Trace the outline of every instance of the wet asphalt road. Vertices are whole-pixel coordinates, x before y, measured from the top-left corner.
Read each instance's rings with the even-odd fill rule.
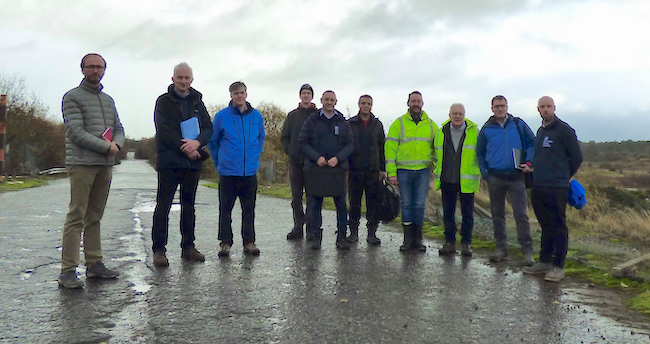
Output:
[[[486,260],[487,253],[477,252],[472,259],[458,257],[444,258],[437,255],[438,242],[428,242],[429,252],[425,254],[401,254],[398,250],[400,235],[381,227],[382,247],[369,247],[363,240],[350,251],[337,251],[334,246],[335,217],[333,212],[324,212],[324,238],[322,251],[314,251],[304,242],[286,242],[285,237],[291,223],[290,201],[258,196],[256,222],[257,242],[262,252],[258,258],[242,255],[241,239],[237,235],[231,258],[217,258],[217,190],[201,187],[197,195],[197,248],[206,255],[206,263],[183,263],[180,258],[179,211],[171,212],[168,250],[169,268],[156,268],[152,265],[150,236],[156,184],[155,172],[144,161],[126,161],[115,169],[112,189],[103,222],[103,247],[106,264],[122,272],[120,279],[109,281],[88,281],[84,290],[64,290],[57,287],[59,269],[61,229],[69,200],[68,179],[54,180],[48,186],[0,195],[0,343],[406,343],[650,343],[648,317],[624,310],[622,296],[609,291],[586,287],[585,282],[566,280],[559,284],[546,283],[540,278],[521,274],[519,262],[492,264]],[[236,205],[233,228],[240,228],[239,209]]]

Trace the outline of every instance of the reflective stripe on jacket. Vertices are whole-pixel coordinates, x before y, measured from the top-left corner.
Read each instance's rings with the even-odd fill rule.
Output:
[[[479,189],[480,177],[480,171],[476,154],[476,146],[478,135],[478,129],[475,123],[466,119],[465,137],[461,146],[460,173],[460,184],[462,193],[474,193]],[[437,132],[434,142],[434,149],[437,160],[437,164],[434,171],[435,183],[436,189],[439,190],[441,186],[441,180],[443,161],[443,147],[445,140],[443,129],[446,124],[450,122],[448,119]]]
[[[396,176],[397,169],[418,170],[434,167],[433,154],[433,141],[439,127],[429,117],[423,110],[420,121],[416,124],[413,120],[410,112],[406,113],[393,122],[388,133],[385,144],[386,171],[389,177]]]

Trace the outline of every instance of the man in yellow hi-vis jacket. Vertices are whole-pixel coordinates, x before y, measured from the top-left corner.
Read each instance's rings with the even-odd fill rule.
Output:
[[[480,171],[475,150],[478,134],[477,124],[465,119],[465,109],[462,103],[454,103],[450,108],[449,116],[450,120],[446,121],[437,132],[434,142],[434,147],[437,163],[434,173],[436,180],[436,189],[441,190],[445,233],[445,244],[439,251],[440,255],[451,254],[456,254],[456,225],[455,221],[456,199],[460,198],[462,218],[461,231],[461,255],[466,256],[472,256],[472,251],[470,246],[472,237],[473,225],[474,193],[479,189]]]
[[[399,185],[401,197],[402,215],[402,221],[404,233],[404,242],[399,251],[426,251],[426,247],[423,243],[422,232],[426,199],[428,194],[431,170],[434,166],[433,143],[438,127],[422,109],[424,102],[420,92],[414,90],[409,96],[407,104],[409,108],[408,112],[397,119],[391,126],[385,142],[385,150],[386,170],[390,184]]]

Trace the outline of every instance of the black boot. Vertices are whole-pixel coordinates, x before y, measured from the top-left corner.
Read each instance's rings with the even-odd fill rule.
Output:
[[[425,252],[427,248],[426,247],[423,243],[423,234],[422,229],[423,231],[422,225],[418,225],[418,226],[413,225],[413,238],[414,236],[412,250],[416,251]]]
[[[354,243],[358,242],[358,223],[355,227],[355,225],[351,225],[350,228],[350,236],[347,237],[347,241],[350,243]]]
[[[378,225],[370,225],[368,229],[368,236],[366,240],[368,244],[375,245],[379,245],[381,244],[381,240],[376,236],[377,226]]]
[[[295,226],[292,230],[292,231],[287,234],[287,240],[298,240],[303,238],[303,230],[302,226]]]
[[[311,248],[314,249],[319,249],[321,248],[322,236],[322,229],[318,228],[315,233],[310,233],[312,238],[311,243]]]
[[[345,227],[342,231],[340,228],[337,232],[337,235],[336,246],[338,249],[342,249],[346,250],[350,248],[350,245],[346,238],[346,230]]]
[[[403,224],[404,240],[403,245],[400,246],[399,250],[402,251],[407,251],[411,250],[413,243],[413,230],[412,232],[413,225],[411,224],[407,225]]]

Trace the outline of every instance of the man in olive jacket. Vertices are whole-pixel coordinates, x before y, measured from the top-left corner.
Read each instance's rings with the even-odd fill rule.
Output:
[[[61,274],[58,279],[59,285],[65,288],[83,288],[83,282],[76,276],[76,269],[79,263],[79,248],[82,232],[83,238],[87,278],[116,278],[120,273],[109,269],[103,264],[100,237],[100,224],[109,192],[112,175],[112,167],[115,163],[115,156],[124,144],[125,139],[123,129],[113,99],[102,91],[103,87],[100,82],[104,75],[106,62],[100,55],[92,53],[84,56],[81,62],[81,70],[84,78],[79,86],[67,92],[63,97],[62,109],[66,133],[66,167],[69,175],[71,199],[63,230]]]
[[[284,151],[289,157],[288,165],[292,199],[291,204],[293,211],[293,216],[294,224],[291,232],[287,234],[287,240],[294,240],[303,238],[303,227],[307,222],[307,240],[312,239],[308,229],[309,217],[306,218],[302,203],[303,193],[305,186],[304,163],[305,157],[298,143],[300,132],[305,121],[309,116],[318,111],[315,104],[312,102],[313,96],[313,89],[308,83],[301,86],[299,95],[301,100],[297,108],[288,113],[282,129],[281,140]]]
[[[158,187],[152,228],[153,254],[153,262],[155,266],[169,266],[166,254],[166,247],[168,236],[168,218],[175,192],[180,184],[181,218],[180,222],[181,242],[181,257],[185,260],[203,262],[206,258],[194,247],[195,212],[194,203],[203,160],[209,156],[204,150],[213,133],[212,123],[202,99],[202,94],[190,86],[193,81],[193,71],[184,61],[175,67],[172,79],[173,84],[168,86],[168,91],[157,99],[154,114],[154,120],[156,128],[156,142],[157,152],[156,169],[158,173]],[[182,124],[188,129],[191,123],[195,132],[189,129],[183,130]]]
[[[350,246],[346,239],[347,225],[346,190],[345,174],[349,167],[348,159],[354,148],[354,142],[350,126],[341,113],[334,109],[337,101],[335,93],[330,90],[324,92],[321,101],[323,108],[318,112],[311,115],[305,122],[301,131],[298,142],[305,155],[305,166],[306,190],[309,206],[308,213],[310,217],[309,228],[313,236],[311,248],[320,249],[322,238],[322,218],[321,211],[324,197],[333,197],[337,213],[337,236],[336,247],[342,249],[349,249]]]
[[[367,242],[373,245],[382,244],[376,233],[379,223],[377,193],[380,180],[386,178],[385,167],[385,157],[384,152],[385,136],[383,123],[371,113],[373,98],[369,95],[363,95],[358,99],[359,113],[348,121],[354,135],[355,148],[350,157],[349,190],[350,198],[349,218],[350,222],[350,236],[346,239],[351,243],[357,242],[361,213],[361,202],[364,191],[366,196]]]

